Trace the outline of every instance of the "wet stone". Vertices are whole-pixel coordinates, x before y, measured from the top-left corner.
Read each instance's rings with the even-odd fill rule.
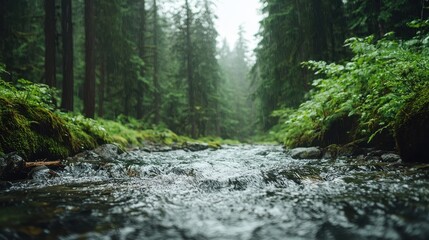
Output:
[[[292,158],[297,159],[317,159],[321,158],[322,154],[322,151],[318,148],[314,147],[310,147],[308,148],[297,148],[293,149],[290,151],[291,155]]]
[[[111,144],[104,144],[94,149],[94,153],[98,154],[98,156],[105,160],[112,161],[116,159],[119,154],[123,153],[117,145]]]
[[[389,163],[399,162],[401,161],[401,157],[397,154],[391,153],[387,153],[382,155],[381,156],[381,160],[384,162],[391,162]]]
[[[10,153],[0,158],[0,180],[12,180],[23,179],[26,177],[24,172],[24,168],[25,162],[22,157],[15,153]]]
[[[33,168],[28,174],[31,179],[36,180],[46,180],[54,177],[58,177],[59,175],[58,173],[52,170],[45,166],[40,166]]]
[[[209,148],[209,145],[205,143],[187,143],[184,148],[187,150],[195,152],[197,151],[201,151],[205,150]]]
[[[157,145],[149,144],[139,149],[142,151],[150,153],[155,152],[168,152],[173,150],[173,147],[167,146]]]

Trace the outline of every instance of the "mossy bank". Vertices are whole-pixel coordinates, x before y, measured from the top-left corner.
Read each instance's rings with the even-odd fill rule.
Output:
[[[60,159],[87,149],[94,148],[99,144],[111,142],[111,139],[106,132],[98,131],[95,126],[84,125],[78,122],[71,121],[71,118],[63,116],[40,106],[30,104],[19,99],[8,99],[0,96],[0,151],[4,153],[16,152],[28,160]]]

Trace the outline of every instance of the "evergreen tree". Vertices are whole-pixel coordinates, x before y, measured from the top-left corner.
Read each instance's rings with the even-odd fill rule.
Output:
[[[220,62],[225,78],[225,82],[223,85],[223,91],[225,91],[224,100],[226,107],[230,110],[227,114],[228,122],[224,124],[223,136],[231,138],[235,137],[242,139],[248,137],[252,134],[255,126],[254,120],[254,105],[251,99],[251,81],[249,77],[250,67],[248,56],[248,50],[247,43],[244,36],[244,29],[241,25],[238,32],[238,39],[233,50],[231,52],[226,42],[224,41],[221,51],[219,63]]]
[[[0,54],[0,62],[5,64],[8,74],[7,78],[14,80],[21,78],[30,79],[36,82],[46,82],[45,77],[45,63],[44,21],[44,0],[37,0],[31,1],[25,0],[7,1],[5,0],[0,3],[0,11],[2,11],[0,23],[1,33],[0,41],[2,48]]]
[[[159,124],[160,120],[161,102],[161,96],[159,80],[159,69],[160,71],[159,64],[159,51],[158,47],[159,39],[158,8],[157,1],[153,0],[153,56],[153,85],[154,89],[153,94],[153,102],[154,118],[154,122],[155,124]]]
[[[300,66],[301,62],[311,59],[322,60],[331,60],[330,56],[341,57],[334,53],[344,41],[342,33],[336,29],[341,29],[341,23],[328,18],[334,11],[340,9],[343,3],[339,0],[333,2],[319,0],[315,1],[305,0],[301,1],[285,0],[263,0],[264,7],[263,11],[267,16],[262,22],[262,29],[260,34],[262,38],[257,50],[257,62],[253,69],[254,76],[257,87],[257,96],[260,100],[262,109],[261,119],[266,130],[276,122],[270,121],[269,117],[272,111],[280,107],[297,107],[302,101],[305,94],[309,89],[309,83],[312,76]],[[325,31],[326,26],[330,26],[330,32]]]
[[[95,114],[95,67],[94,46],[95,40],[94,17],[94,0],[85,0],[85,70],[84,99],[84,112],[85,116],[90,118],[94,118]]]
[[[48,86],[52,87],[56,87],[56,28],[56,21],[55,0],[44,0],[45,18],[44,26],[45,38],[45,82]]]
[[[61,109],[68,111],[73,111],[74,99],[74,86],[73,63],[73,41],[72,4],[71,0],[62,0],[61,6],[62,10],[62,34],[63,56],[63,68],[62,91],[62,98]]]
[[[138,55],[141,60],[145,59],[147,49],[146,42],[146,34],[147,36],[146,29],[147,20],[146,5],[146,0],[141,0],[140,3],[139,13],[140,13],[138,33]],[[145,85],[143,79],[139,79],[137,83],[136,107],[136,115],[137,119],[142,119],[144,111],[143,106],[144,99],[145,93]],[[146,64],[141,67],[141,72],[140,74],[142,78],[146,78]]]
[[[348,19],[348,28],[352,31],[353,35],[361,36],[365,36],[373,34],[378,38],[380,38],[385,34],[392,31],[396,33],[397,36],[404,38],[409,38],[414,36],[416,30],[408,27],[407,24],[413,20],[418,19],[424,19],[429,16],[429,11],[427,7],[429,1],[425,0],[380,0],[369,1],[359,0],[348,0],[345,5]]]

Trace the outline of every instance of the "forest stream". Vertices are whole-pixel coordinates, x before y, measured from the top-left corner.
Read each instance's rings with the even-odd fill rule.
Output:
[[[332,160],[294,160],[281,146],[261,145],[241,145],[237,146],[225,146],[221,149],[193,152],[181,150],[148,153],[142,150],[136,150],[118,155],[116,159],[101,162],[90,158],[83,162],[66,164],[65,168],[58,171],[57,177],[47,179],[43,177],[15,183],[0,191],[0,239],[250,239],[429,239],[429,175],[427,166],[343,158]]]

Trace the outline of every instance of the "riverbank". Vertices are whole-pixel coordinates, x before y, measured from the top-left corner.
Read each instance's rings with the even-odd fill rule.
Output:
[[[272,130],[274,136],[288,148],[318,146],[324,148],[348,148],[352,146],[359,148],[373,148],[391,151],[398,151],[405,162],[429,162],[429,153],[426,149],[429,132],[429,46],[428,35],[422,33],[416,36],[411,40],[403,41],[397,40],[393,37],[393,33],[389,33],[379,40],[375,40],[373,36],[362,38],[352,38],[346,41],[346,45],[354,56],[350,60],[339,63],[333,63],[310,61],[303,64],[316,74],[312,89],[309,93],[307,100],[295,109],[282,109],[274,112],[273,116],[279,118],[279,123]]]
[[[200,150],[208,148],[218,149],[222,142],[233,143],[235,141],[224,141],[219,138],[206,138],[198,140],[178,135],[167,129],[158,127],[148,128],[143,122],[130,118],[121,116],[117,121],[102,119],[91,119],[78,115],[58,111],[52,103],[53,96],[47,86],[40,84],[34,84],[24,80],[20,80],[17,87],[0,80],[0,180],[10,180],[26,178],[32,167],[27,167],[29,162],[55,162],[86,151],[95,149],[99,146],[105,144],[114,144],[120,149],[142,148],[151,151],[157,151],[171,149],[179,149]]]

